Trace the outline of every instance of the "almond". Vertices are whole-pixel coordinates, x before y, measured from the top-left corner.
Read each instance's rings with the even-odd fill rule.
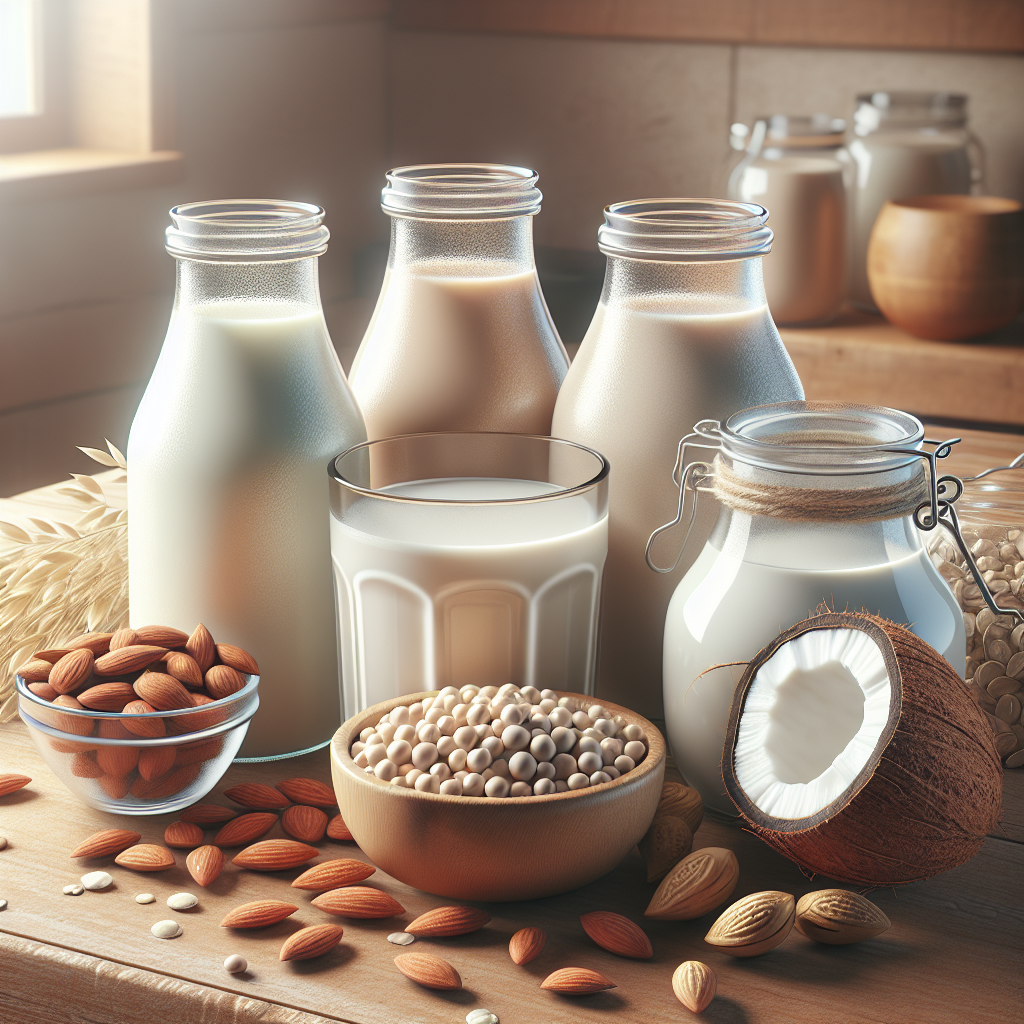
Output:
[[[79,694],[77,698],[83,707],[97,711],[121,713],[127,704],[136,699],[136,694],[131,684],[120,681],[103,683],[90,687]]]
[[[308,891],[323,892],[340,887],[351,885],[365,879],[374,873],[376,869],[371,865],[355,859],[335,859],[323,862],[308,869],[291,883],[292,887]]]
[[[545,946],[547,935],[543,930],[535,927],[526,927],[516,932],[512,937],[509,944],[509,951],[511,959],[518,965],[523,965],[535,959],[541,952]]]
[[[694,789],[679,782],[667,781],[663,784],[662,795],[655,816],[672,816],[682,818],[695,835],[703,819],[704,809],[700,794]]]
[[[246,680],[240,673],[226,665],[213,665],[205,674],[205,686],[210,695],[216,700],[222,699],[240,690],[245,686]]]
[[[100,746],[96,752],[97,763],[107,776],[123,778],[133,771],[139,763],[140,751],[139,747],[120,745],[113,746]]]
[[[211,884],[221,873],[224,859],[223,853],[218,847],[210,845],[203,845],[191,851],[186,858],[186,867],[192,877],[200,886],[205,887]]]
[[[177,749],[172,745],[163,745],[143,749],[139,757],[138,766],[140,776],[147,781],[152,782],[164,776],[173,768]]]
[[[725,953],[739,957],[757,956],[770,950],[782,943],[793,928],[795,917],[795,902],[792,895],[777,891],[765,891],[748,895],[731,906],[719,917],[705,937],[705,942]]]
[[[127,730],[134,735],[146,738],[159,738],[166,735],[165,719],[161,718],[149,718],[143,717],[154,713],[157,710],[145,701],[139,699],[135,699],[126,704],[122,710],[123,714],[133,716],[129,719],[121,719],[122,723]]]
[[[214,758],[223,750],[223,737],[217,736],[210,739],[198,742],[181,744],[177,748],[175,764],[179,766],[197,764],[201,764]]]
[[[340,814],[338,814],[329,821],[326,831],[327,838],[337,841],[353,841],[353,837]]]
[[[324,924],[304,928],[291,935],[282,946],[279,956],[280,961],[304,960],[319,957],[334,949],[342,939],[343,929],[339,926]]]
[[[415,919],[404,930],[414,935],[428,937],[447,937],[467,934],[478,930],[483,927],[491,920],[491,916],[486,912],[473,907],[461,906],[448,906],[431,910]]]
[[[297,906],[277,900],[258,900],[241,905],[228,912],[221,922],[221,927],[240,928],[256,928],[265,927],[278,923],[297,911]]]
[[[275,788],[279,790],[292,802],[298,804],[324,808],[333,808],[337,803],[337,797],[333,790],[325,784],[316,780],[305,778],[293,778],[277,783]]]
[[[684,857],[691,852],[693,840],[693,832],[682,818],[674,816],[655,817],[649,830],[637,845],[647,868],[647,882],[659,881]]]
[[[26,684],[29,691],[41,699],[51,702],[58,696],[58,692],[45,682],[34,682]]]
[[[158,711],[169,711],[194,707],[192,697],[183,685],[171,675],[158,672],[146,672],[135,681],[134,688],[137,695]]]
[[[284,831],[289,835],[298,840],[310,843],[319,842],[324,836],[328,820],[327,815],[321,810],[314,807],[294,805],[284,811],[281,821]]]
[[[155,645],[165,649],[185,646],[189,638],[188,634],[171,627],[155,625],[137,627],[136,632],[138,637],[143,644]]]
[[[732,851],[724,848],[705,847],[688,855],[671,870],[658,887],[645,913],[646,917],[667,920],[687,920],[702,916],[725,902],[735,889],[739,876],[738,862]]]
[[[33,659],[46,661],[52,665],[66,654],[70,652],[71,648],[57,648],[37,652],[33,655]]]
[[[259,812],[242,815],[228,822],[215,835],[213,842],[217,847],[229,847],[246,845],[266,834],[277,821],[277,814]]]
[[[135,780],[141,784],[141,792],[136,794],[143,798],[155,800],[170,796],[186,789],[193,784],[199,775],[201,766],[193,765],[175,769],[152,782],[140,779]],[[131,792],[135,793],[134,784]]]
[[[139,842],[141,835],[135,831],[114,829],[107,829],[95,833],[77,845],[70,853],[70,858],[93,857],[99,857],[117,854]]]
[[[216,657],[216,650],[213,638],[204,625],[199,624],[195,629],[184,645],[185,652],[195,660],[204,674],[214,664]]]
[[[805,936],[821,943],[834,945],[849,944],[865,940],[882,933],[890,927],[890,920],[875,904],[859,894],[839,889],[827,889],[806,894],[797,902],[795,926]]]
[[[164,648],[148,645],[134,645],[116,650],[103,655],[96,659],[93,670],[97,676],[107,677],[125,674],[140,670],[159,658],[164,652]]]
[[[96,722],[91,716],[83,715],[55,714],[50,724],[55,728],[67,733],[80,736],[89,736],[93,731]],[[81,711],[86,710],[75,698],[65,694],[61,694],[54,699],[53,704],[58,707],[63,707]]]
[[[132,738],[132,734],[122,725],[120,720],[104,719],[97,720],[97,735],[102,738],[123,740]]]
[[[678,1000],[694,1013],[701,1013],[711,1002],[717,992],[717,980],[713,971],[706,965],[698,961],[686,961],[678,966],[672,977],[672,988]]]
[[[607,990],[617,986],[599,972],[590,969],[570,967],[558,970],[549,975],[541,985],[542,989],[553,991],[566,995],[585,995]]]
[[[201,731],[215,726],[226,720],[230,712],[220,704],[208,711],[196,712],[174,717],[174,726],[183,732]],[[193,707],[197,708],[217,703],[203,691],[191,693]]]
[[[107,653],[112,633],[106,632],[86,632],[67,642],[66,647],[70,649],[89,649],[96,657]]]
[[[128,848],[115,857],[115,863],[123,867],[142,872],[149,872],[165,870],[174,866],[174,857],[170,850],[164,847],[152,844],[139,844]]]
[[[17,672],[26,683],[47,681],[54,667],[54,663],[41,659],[32,659],[20,666]]]
[[[168,825],[164,834],[164,842],[168,847],[190,849],[201,845],[203,841],[203,832],[197,825],[179,820]]]
[[[649,959],[653,957],[653,949],[646,933],[636,924],[622,915],[606,911],[598,911],[581,915],[580,920],[585,931],[591,939],[604,949],[621,956],[637,959]]]
[[[203,673],[198,664],[191,656],[183,652],[173,652],[167,656],[165,663],[167,673],[176,678],[185,685],[197,689],[203,686]]]
[[[70,652],[53,665],[46,680],[59,694],[67,694],[81,686],[89,677],[94,670],[95,665],[93,653],[87,649],[78,649]]]
[[[365,919],[372,919],[389,917],[404,913],[404,907],[386,893],[376,888],[350,885],[325,892],[312,900],[312,905],[328,913],[338,916]]]
[[[181,812],[181,820],[202,825],[207,824],[215,824],[227,821],[236,817],[237,812],[221,805],[205,803],[193,805]]]
[[[452,965],[440,957],[424,953],[407,953],[395,957],[394,962],[403,975],[420,985],[431,989],[445,991],[462,989],[461,977]]]
[[[280,871],[300,866],[319,855],[319,849],[293,840],[273,839],[258,842],[244,849],[233,858],[232,863],[237,866],[257,871]]]
[[[224,796],[231,800],[244,806],[256,809],[279,809],[289,806],[289,801],[283,794],[274,788],[267,785],[255,783],[248,783],[236,786],[224,791]]]
[[[121,776],[104,775],[97,780],[98,784],[103,790],[112,800],[119,801],[123,799],[127,794],[131,785],[131,781],[127,775]]]
[[[78,752],[74,754],[71,764],[71,773],[74,777],[96,779],[102,777],[105,773],[96,761],[95,752]]]
[[[48,738],[47,743],[50,748],[59,753],[83,754],[88,753],[94,753],[95,749],[95,745],[87,742],[81,742],[52,738]]]
[[[237,646],[229,644],[216,644],[217,656],[222,663],[245,675],[259,675],[259,668],[257,662],[248,652]]]
[[[108,645],[108,650],[115,650],[130,646],[139,646],[142,642],[137,633],[130,628],[124,628],[115,631],[110,637]]]

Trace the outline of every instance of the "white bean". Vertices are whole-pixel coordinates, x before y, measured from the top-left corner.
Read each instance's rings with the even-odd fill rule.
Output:
[[[524,750],[513,754],[508,763],[510,774],[514,780],[526,782],[531,781],[536,772],[537,762],[533,755]]]
[[[600,771],[603,766],[603,761],[600,754],[590,751],[586,751],[581,754],[577,760],[579,772],[589,776],[596,772]]]
[[[546,734],[541,734],[533,737],[530,744],[530,752],[537,761],[542,761],[546,762],[550,761],[558,751],[555,742]]]
[[[467,716],[467,720],[468,724],[475,726],[483,724],[489,724],[490,718],[489,708],[485,705],[481,704],[475,704],[470,706]]]
[[[437,721],[438,727],[443,735],[452,736],[458,727],[454,718],[450,714],[446,714]]]
[[[643,760],[646,754],[646,748],[642,742],[631,740],[624,745],[623,754],[631,758],[637,763]]]
[[[590,787],[590,781],[588,776],[582,773],[575,773],[567,779],[567,785],[570,790],[577,790]]]
[[[551,721],[553,726],[565,728],[571,725],[572,721],[571,711],[563,707],[557,707],[548,713],[549,720]]]
[[[624,738],[628,741],[637,740],[641,741],[646,738],[642,729],[639,725],[633,724],[627,724],[622,731]]]
[[[412,762],[417,769],[426,770],[438,759],[439,755],[438,748],[434,743],[426,742],[421,742],[413,748],[411,758]]]
[[[617,757],[614,762],[614,767],[624,775],[635,768],[635,763],[632,758],[623,754]]]
[[[454,773],[462,770],[466,767],[467,761],[467,751],[460,747],[453,751],[448,758],[448,764]]]
[[[382,744],[378,743],[366,747],[362,753],[366,758],[367,765],[374,767],[381,761],[387,758],[387,748]]]
[[[556,770],[555,780],[566,780],[578,770],[576,759],[571,754],[565,753],[559,753],[553,758],[552,763]]]
[[[439,793],[441,780],[434,775],[428,774],[424,774],[417,778],[414,785],[416,791],[426,793]]]
[[[508,780],[496,775],[485,783],[484,789],[486,796],[494,798],[506,797],[511,789]]]
[[[389,722],[397,727],[404,725],[409,723],[410,714],[408,706],[400,705],[391,710],[389,714]]]
[[[569,753],[575,746],[577,739],[575,732],[573,730],[559,726],[552,729],[551,738],[555,744],[559,753]]]
[[[412,749],[410,743],[405,740],[396,739],[387,747],[387,758],[397,765],[407,762],[411,759]]]
[[[489,767],[493,759],[489,750],[485,747],[481,747],[468,752],[466,760],[466,765],[472,772],[479,773]]]
[[[387,722],[378,726],[377,732],[381,739],[385,745],[390,744],[394,738],[396,727],[389,722]]]
[[[431,766],[429,773],[440,781],[444,781],[452,777],[453,773],[449,766],[442,761]]]
[[[423,722],[419,727],[417,733],[418,737],[421,742],[436,744],[442,735],[439,728],[434,724],[427,722]]]
[[[513,752],[526,749],[529,745],[531,738],[530,734],[526,729],[519,725],[512,725],[507,727],[502,731],[501,738],[504,745],[505,749]]]
[[[393,762],[385,758],[377,763],[374,767],[374,773],[376,777],[385,781],[389,781],[397,776],[398,772],[398,766]]]
[[[552,780],[548,778],[538,778],[533,785],[533,793],[536,795],[546,795],[556,792],[556,783]]]
[[[404,740],[412,744],[417,737],[416,730],[414,726],[410,724],[402,724],[397,727],[395,733],[395,741],[399,741]]]
[[[539,706],[541,713],[548,715],[558,706],[555,700],[545,698],[540,701]]]
[[[484,794],[485,781],[480,773],[472,773],[467,775],[463,782],[463,796],[480,796]]]
[[[505,750],[504,744],[500,737],[496,736],[490,736],[481,741],[480,747],[486,750],[490,753],[492,758],[499,757]]]
[[[463,791],[463,785],[460,780],[453,778],[444,781],[440,785],[439,791],[441,795],[457,796],[461,796]]]
[[[539,761],[537,767],[536,778],[545,778],[553,780],[555,778],[556,770],[554,764],[549,761]]]
[[[515,781],[510,788],[510,797],[528,797],[533,795],[532,785],[528,782],[522,781]]]
[[[611,781],[611,777],[604,771],[595,771],[590,777],[590,784],[594,786]]]
[[[592,737],[583,736],[578,740],[577,747],[578,752],[577,757],[581,753],[590,752],[600,755],[601,749],[600,743]]]
[[[591,727],[592,722],[588,714],[582,711],[577,711],[572,714],[572,722],[575,727],[581,730]]]
[[[561,793],[568,791],[568,786],[566,781],[562,780],[555,780],[556,792]]]
[[[609,737],[600,743],[600,751],[606,765],[613,765],[616,758],[622,754],[623,748],[623,744],[618,739]]]
[[[458,747],[453,737],[446,735],[442,735],[436,745],[440,756],[446,759]]]
[[[457,746],[466,751],[473,749],[477,742],[478,738],[474,727],[465,724],[454,731],[453,739]]]

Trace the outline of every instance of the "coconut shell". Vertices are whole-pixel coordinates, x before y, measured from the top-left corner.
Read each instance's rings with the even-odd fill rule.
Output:
[[[923,879],[963,864],[979,852],[987,834],[997,827],[1001,806],[1002,770],[989,725],[958,674],[933,648],[903,626],[863,613],[840,612],[815,615],[788,629],[750,661],[735,690],[721,766],[727,792],[755,833],[772,847],[798,864],[807,875],[821,874],[848,884],[873,887],[903,884]],[[760,667],[786,644],[806,632],[822,629],[856,629],[866,632],[879,645],[889,674],[891,695],[889,719],[862,771],[838,798],[808,818],[776,819],[757,808],[738,783],[734,762],[739,724],[747,694]]]

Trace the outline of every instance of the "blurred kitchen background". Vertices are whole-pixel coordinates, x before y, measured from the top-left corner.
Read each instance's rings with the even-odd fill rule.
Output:
[[[388,221],[378,206],[384,172],[393,165],[439,161],[492,161],[526,165],[539,171],[545,205],[535,222],[539,269],[552,313],[570,350],[582,337],[599,296],[604,261],[595,244],[604,205],[629,198],[709,195],[728,148],[730,125],[770,113],[852,115],[856,93],[887,89],[929,89],[968,93],[970,125],[985,147],[987,192],[1024,200],[1024,4],[1017,0],[725,0],[713,4],[692,0],[407,0],[0,0],[7,26],[0,64],[9,109],[0,109],[0,494],[10,494],[95,467],[73,445],[125,444],[129,425],[163,338],[174,289],[174,264],[162,247],[169,206],[210,198],[265,197],[305,200],[325,206],[332,240],[321,266],[321,294],[333,340],[347,369],[372,311],[387,251]],[[873,374],[909,388],[911,411],[967,421],[983,420],[985,403],[961,400],[973,383],[945,375],[914,393],[903,364],[885,362],[907,340],[879,335],[882,346],[844,368],[831,348],[818,353],[813,333],[784,332],[811,397],[871,397]],[[1019,431],[1024,420],[1024,365],[1021,331],[1014,325],[976,350],[981,368],[1008,394],[988,417]],[[19,110],[14,74],[17,47],[32,60],[37,107]],[[20,7],[37,11],[30,42],[12,38]],[[851,314],[833,330],[855,333],[866,315]]]

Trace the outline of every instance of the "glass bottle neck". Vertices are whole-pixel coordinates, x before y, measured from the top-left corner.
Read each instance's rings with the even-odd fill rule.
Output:
[[[524,273],[535,269],[531,215],[497,220],[448,221],[392,217],[388,266],[390,271],[428,272],[445,276],[476,277],[506,276],[515,273]]]
[[[221,262],[213,263],[180,258],[176,259],[176,309],[203,304],[281,304],[318,311],[321,307],[318,276],[318,260],[314,257],[280,262],[242,263]]]

